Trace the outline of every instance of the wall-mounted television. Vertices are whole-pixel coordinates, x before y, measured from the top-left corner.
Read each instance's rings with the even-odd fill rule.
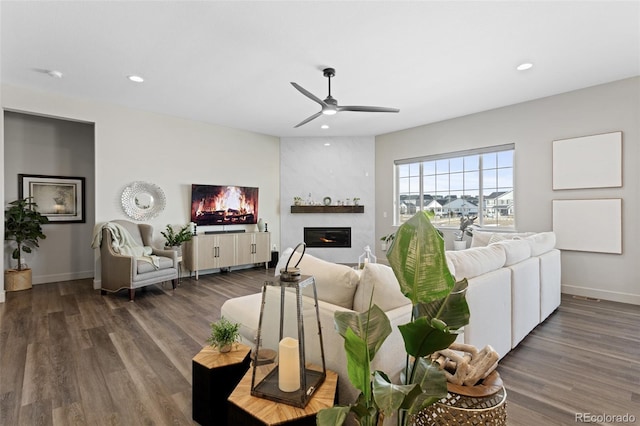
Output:
[[[258,220],[258,211],[259,189],[254,187],[192,184],[191,205],[191,221],[200,226],[217,225],[233,225],[256,224]]]

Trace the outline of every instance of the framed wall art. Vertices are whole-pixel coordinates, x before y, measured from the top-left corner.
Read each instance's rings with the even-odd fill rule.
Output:
[[[553,169],[552,174],[553,190],[617,187],[622,187],[622,132],[608,133],[553,141]]]
[[[557,200],[552,200],[553,210],[553,230],[556,235],[556,248],[566,250],[619,254],[622,254],[622,198],[609,199]]]
[[[33,202],[37,203],[37,208],[39,212],[48,218],[50,222],[61,223],[85,223],[85,177],[74,177],[39,175],[18,174],[19,198],[24,198],[31,197]]]

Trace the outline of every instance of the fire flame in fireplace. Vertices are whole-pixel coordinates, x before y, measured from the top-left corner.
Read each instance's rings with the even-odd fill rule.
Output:
[[[195,213],[196,218],[207,216],[214,216],[217,222],[226,222],[243,221],[250,215],[254,215],[256,208],[255,203],[258,201],[249,197],[239,188],[234,186],[223,187],[217,194],[208,194],[199,200],[197,206]]]

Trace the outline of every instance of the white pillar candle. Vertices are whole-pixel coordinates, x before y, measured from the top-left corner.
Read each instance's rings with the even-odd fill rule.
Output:
[[[284,337],[279,344],[279,367],[278,371],[279,389],[284,392],[292,392],[298,390],[300,387],[300,367],[298,341],[290,337]]]

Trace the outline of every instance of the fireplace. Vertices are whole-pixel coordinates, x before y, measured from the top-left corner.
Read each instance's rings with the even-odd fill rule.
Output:
[[[347,227],[304,227],[304,241],[307,247],[332,247],[351,248],[351,228]]]

